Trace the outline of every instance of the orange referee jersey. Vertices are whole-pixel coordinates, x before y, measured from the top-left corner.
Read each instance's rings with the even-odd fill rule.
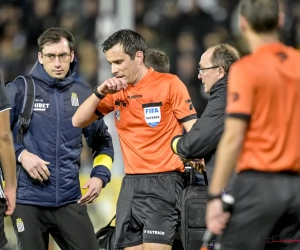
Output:
[[[242,150],[237,167],[237,172],[249,169],[268,172],[291,171],[300,172],[300,52],[292,48],[280,43],[266,45],[261,47],[251,55],[244,57],[233,65],[230,70],[228,82],[228,99],[227,112],[229,116],[249,119],[249,124]]]
[[[196,113],[192,105],[191,100],[186,87],[175,75],[159,73],[149,69],[143,79],[134,86],[129,85],[128,88],[112,95],[109,94],[99,102],[97,109],[99,112],[105,115],[112,111],[115,111],[115,123],[119,136],[125,167],[125,174],[142,174],[175,171],[183,172],[184,169],[182,161],[171,151],[170,144],[173,137],[182,133],[182,122],[197,118]]]

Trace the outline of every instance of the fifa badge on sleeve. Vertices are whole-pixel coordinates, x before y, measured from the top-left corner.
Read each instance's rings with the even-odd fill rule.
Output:
[[[120,121],[120,110],[116,110],[115,113],[115,117],[117,121]]]

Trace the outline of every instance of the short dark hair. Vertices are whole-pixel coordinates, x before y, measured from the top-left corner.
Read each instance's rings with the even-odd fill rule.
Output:
[[[239,59],[240,59],[240,55],[237,49],[232,46],[228,44],[223,44],[225,43],[214,46],[213,46],[209,48],[214,48],[212,55],[210,60],[212,65],[215,66],[222,67],[226,73],[227,72],[228,72],[230,67],[233,63]]]
[[[278,25],[278,21],[280,9],[279,4],[277,0],[241,0],[239,6],[239,13],[247,20],[254,31],[258,33],[269,33],[275,31],[279,29]]]
[[[148,67],[152,67],[155,71],[163,73],[169,73],[170,67],[169,56],[168,58],[167,54],[159,49],[158,49],[151,48],[146,50],[145,59],[145,65]]]
[[[132,61],[134,59],[137,52],[140,51],[145,55],[146,49],[147,48],[145,40],[140,34],[132,30],[128,29],[122,29],[114,33],[108,38],[105,40],[101,46],[104,53],[110,49],[114,46],[118,44],[122,45],[125,53],[129,55]],[[144,59],[145,61],[145,56]]]
[[[74,49],[74,39],[73,35],[69,32],[61,28],[59,28],[53,27],[55,28],[51,28],[47,29],[42,35],[41,34],[37,41],[39,49],[39,51],[42,51],[44,47],[44,45],[50,44],[54,44],[60,42],[62,38],[65,38],[68,42],[70,50],[71,51],[75,50]]]

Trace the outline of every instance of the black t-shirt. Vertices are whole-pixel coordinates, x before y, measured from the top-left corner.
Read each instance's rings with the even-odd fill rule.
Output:
[[[5,87],[3,79],[1,72],[0,73],[0,112],[2,111],[10,108],[10,104],[6,94],[5,91]]]

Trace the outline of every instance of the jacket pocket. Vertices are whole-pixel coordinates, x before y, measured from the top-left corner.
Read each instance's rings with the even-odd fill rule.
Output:
[[[73,164],[72,167],[72,178],[75,180],[79,179],[79,166],[77,164]]]
[[[17,176],[17,198],[19,198],[21,199],[26,197],[28,192],[29,179],[30,177],[26,170],[20,165],[18,165]]]
[[[76,180],[79,179],[79,172],[81,161],[80,162],[81,158],[79,157],[75,160],[71,161],[68,165],[69,167],[70,165],[70,167],[67,174],[72,180]]]

